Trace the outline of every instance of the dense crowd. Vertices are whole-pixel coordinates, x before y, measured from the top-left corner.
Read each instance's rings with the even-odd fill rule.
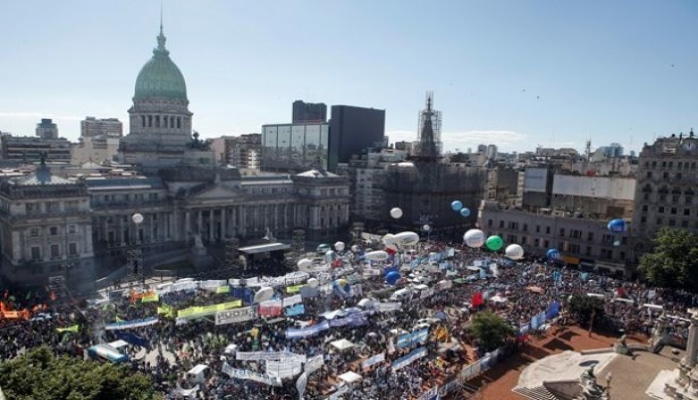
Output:
[[[307,399],[325,398],[340,390],[344,399],[414,398],[442,378],[451,375],[486,352],[467,328],[473,314],[483,309],[490,309],[504,318],[518,331],[552,303],[558,302],[564,312],[571,295],[603,297],[607,315],[618,331],[650,333],[660,315],[668,316],[668,325],[678,338],[685,337],[685,309],[697,303],[696,296],[685,293],[671,292],[563,266],[547,260],[512,261],[486,251],[452,243],[421,242],[410,251],[392,251],[388,260],[368,261],[360,256],[364,251],[337,251],[332,261],[320,255],[313,265],[321,267],[307,275],[316,277],[319,283],[315,296],[302,296],[302,313],[292,316],[274,315],[260,316],[248,321],[216,325],[213,316],[198,318],[178,318],[176,310],[240,300],[239,291],[194,287],[179,291],[167,291],[146,287],[101,300],[97,304],[81,307],[65,299],[51,299],[52,293],[5,293],[2,309],[33,310],[31,318],[3,319],[1,324],[0,356],[5,359],[13,358],[30,348],[47,345],[59,352],[82,356],[84,350],[98,343],[110,343],[123,338],[118,329],[104,330],[107,325],[116,321],[136,321],[159,315],[158,323],[126,329],[128,333],[140,340],[140,345],[132,343],[119,350],[128,354],[133,368],[152,376],[155,387],[172,399],[189,397],[207,399],[233,398],[264,399],[298,398],[299,386]],[[265,376],[265,362],[260,360],[238,360],[235,355],[241,352],[284,352],[304,356],[307,360],[322,354],[322,362],[318,369],[307,374],[307,384],[299,385],[298,372],[271,383],[231,376],[226,370],[245,370],[256,376]],[[336,317],[326,315],[335,309],[343,316],[355,315],[360,323],[332,326],[316,334],[289,338],[288,330],[314,326]],[[399,336],[427,328],[429,336],[408,346],[397,346]],[[397,368],[395,363],[422,347],[427,354]],[[398,269],[401,278],[389,286],[385,281],[384,268]],[[194,381],[188,371],[199,364],[207,366],[202,380]],[[288,286],[277,285],[272,300],[289,297]],[[146,302],[133,296],[137,292],[158,293],[157,300]],[[338,377],[349,371],[359,374],[360,380],[347,382]],[[345,338],[353,345],[348,349],[337,349],[333,342]],[[378,353],[385,356],[371,366],[361,364]],[[345,294],[337,282],[354,276]],[[281,263],[275,262],[264,267],[280,272]],[[393,306],[383,310],[375,305],[382,302]],[[553,321],[548,321],[537,329],[546,329]],[[400,289],[406,296],[394,296]],[[250,306],[250,299],[244,299],[244,306]]]

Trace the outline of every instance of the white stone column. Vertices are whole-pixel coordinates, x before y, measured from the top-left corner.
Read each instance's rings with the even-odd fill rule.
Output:
[[[688,340],[684,359],[684,363],[687,367],[691,368],[695,366],[696,362],[696,353],[698,350],[698,310],[689,310],[691,313],[691,323],[689,329]]]
[[[188,209],[185,213],[185,230],[184,234],[185,236],[185,240],[188,240],[190,234],[192,230],[191,221],[191,213]]]
[[[197,211],[196,209],[197,217],[197,233],[200,234],[202,233],[203,229],[203,211],[202,209],[198,209]]]
[[[226,212],[228,211],[226,207],[222,207],[224,208],[221,208],[221,230],[220,235],[221,233],[221,239],[224,240],[227,236],[227,226],[226,221],[228,213]]]
[[[209,210],[209,239],[212,243],[214,241],[214,237],[215,229],[214,231],[215,219],[215,209],[211,208]]]

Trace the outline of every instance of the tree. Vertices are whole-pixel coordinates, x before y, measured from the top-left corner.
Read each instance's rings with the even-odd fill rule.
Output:
[[[569,309],[572,315],[580,325],[588,327],[593,314],[594,317],[594,323],[602,322],[604,318],[604,300],[600,298],[583,295],[573,295],[569,302]]]
[[[656,286],[677,289],[683,289],[695,292],[698,281],[698,235],[682,230],[663,228],[656,234],[653,251],[645,254],[640,258],[639,269],[652,284]]]
[[[513,336],[515,332],[513,327],[508,324],[504,319],[490,311],[482,311],[474,315],[471,324],[469,328],[472,333],[479,342],[481,347],[485,352],[494,350],[502,345],[506,339]]]
[[[154,389],[151,378],[143,374],[130,371],[126,366],[79,359],[74,357],[64,356],[56,357],[48,346],[32,350],[24,355],[0,364],[0,386],[8,399],[29,400],[89,400],[106,399],[151,400],[159,398]]]

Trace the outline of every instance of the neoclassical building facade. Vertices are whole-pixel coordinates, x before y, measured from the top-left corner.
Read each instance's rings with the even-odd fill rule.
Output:
[[[336,234],[346,229],[349,219],[349,182],[343,177],[315,169],[295,175],[270,173],[214,166],[212,152],[192,129],[192,119],[183,74],[169,57],[161,27],[153,55],[138,74],[132,106],[129,110],[129,134],[120,140],[119,153],[122,163],[133,166],[137,173],[112,170],[70,177],[67,170],[62,178],[55,175],[42,163],[33,174],[0,180],[0,252],[2,256],[1,275],[5,280],[20,284],[45,284],[49,278],[60,275],[77,283],[92,282],[123,266],[130,251],[139,251],[146,266],[156,267],[187,260],[186,255],[196,243],[211,249],[224,247],[227,239],[236,238],[243,244],[248,239],[260,239],[269,231],[279,238],[289,238],[294,230],[302,229],[308,239]]]

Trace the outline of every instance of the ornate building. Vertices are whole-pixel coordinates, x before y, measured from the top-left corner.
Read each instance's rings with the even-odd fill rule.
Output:
[[[3,279],[19,284],[45,284],[50,277],[61,276],[71,285],[93,285],[96,279],[128,265],[129,254],[137,252],[142,259],[142,271],[187,260],[193,246],[223,250],[227,239],[258,239],[270,232],[281,238],[290,238],[295,231],[302,230],[309,240],[335,234],[348,227],[350,195],[348,181],[323,169],[306,171],[297,175],[267,173],[215,166],[212,162],[212,153],[191,129],[191,120],[183,75],[169,57],[161,29],[154,55],[138,74],[130,117],[130,134],[121,140],[120,154],[125,162],[139,167],[143,175],[126,172],[120,167],[107,172],[101,170],[68,179],[52,175],[43,163],[34,174],[0,180],[0,249]]]
[[[192,142],[192,114],[189,110],[185,81],[182,73],[171,59],[165,45],[166,40],[161,26],[157,39],[158,45],[153,51],[153,56],[141,69],[136,80],[133,105],[129,110],[129,134],[121,140],[119,150],[122,162],[140,166],[144,172],[153,172],[163,168],[181,165],[210,165],[213,161],[213,156],[199,140],[196,133]]]
[[[48,167],[42,164],[35,172],[24,176],[6,179],[0,183],[0,252],[2,256],[1,269],[3,278],[18,282],[36,282],[45,283],[48,276],[62,275],[78,279],[82,276],[92,277],[93,266],[92,219],[90,212],[90,199],[85,183],[70,181],[51,174]]]

